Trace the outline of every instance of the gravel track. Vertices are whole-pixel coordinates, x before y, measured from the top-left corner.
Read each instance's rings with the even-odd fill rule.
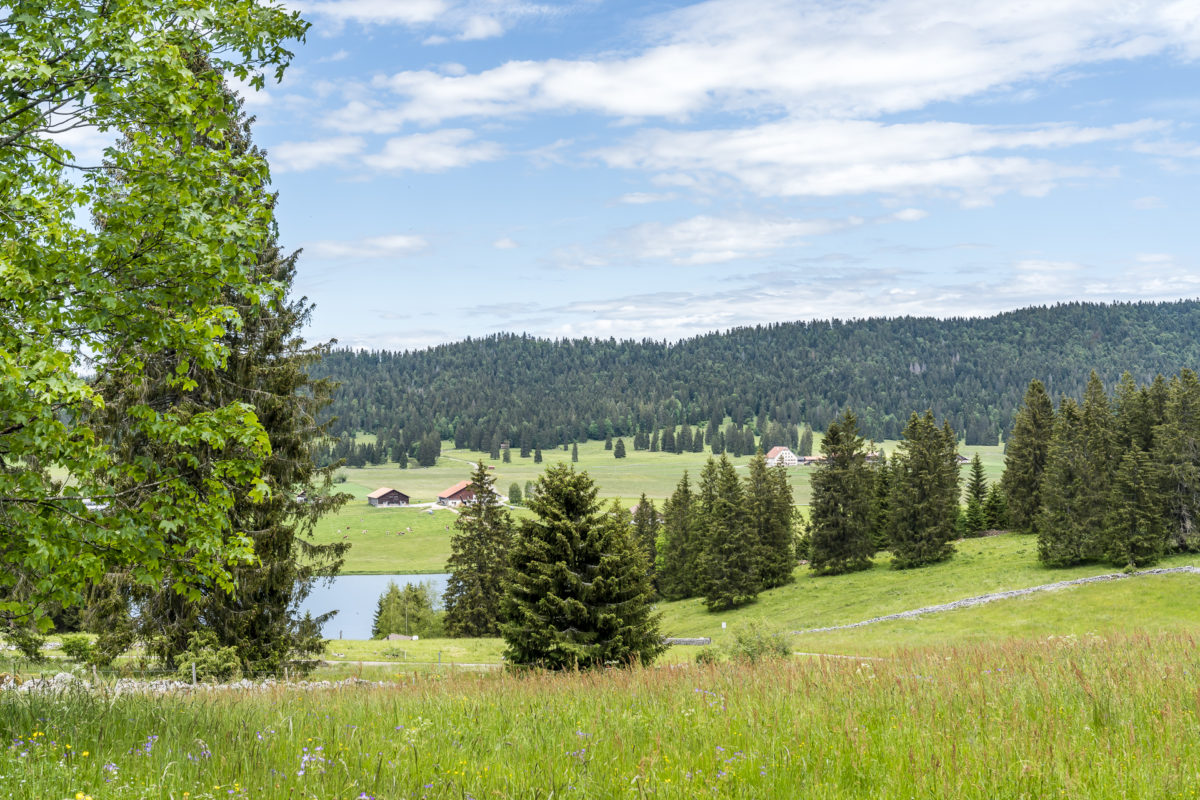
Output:
[[[887,621],[913,618],[930,614],[977,606],[999,600],[1024,596],[1040,592],[1056,590],[1073,586],[1147,576],[1170,574],[1200,574],[1200,568],[1192,566],[1170,568],[1159,568],[1127,573],[1114,573],[1051,583],[1025,588],[987,594],[938,605],[929,606],[874,618],[849,624],[793,631],[794,635],[850,629]]]

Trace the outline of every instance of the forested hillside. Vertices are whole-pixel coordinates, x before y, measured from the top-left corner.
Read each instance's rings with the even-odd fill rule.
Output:
[[[1041,378],[1051,395],[1080,395],[1093,368],[1109,386],[1128,370],[1138,382],[1200,366],[1200,301],[1168,303],[1102,304],[1076,303],[1019,310],[987,318],[910,318],[782,323],[709,334],[677,342],[584,339],[553,341],[508,333],[410,352],[336,350],[328,355],[316,371],[343,384],[331,409],[338,431],[402,432],[408,443],[434,432],[458,445],[487,451],[495,439],[535,447],[646,432],[684,423],[693,425],[727,417],[762,428],[767,419],[789,426],[805,422],[823,430],[842,408],[853,407],[866,436],[896,439],[912,411],[930,408],[974,444],[992,444],[1008,429],[1030,379]]]

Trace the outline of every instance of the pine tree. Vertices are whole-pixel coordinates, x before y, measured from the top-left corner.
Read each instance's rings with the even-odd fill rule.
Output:
[[[613,449],[613,439],[610,433],[605,437],[604,444],[604,449],[610,451]]]
[[[701,588],[705,605],[710,611],[727,610],[752,602],[757,598],[759,582],[755,544],[746,517],[745,501],[741,486],[733,466],[723,455],[720,460],[709,459],[701,475],[699,501],[703,541],[700,560]]]
[[[988,492],[988,488],[981,459],[977,452],[971,462],[970,474],[966,488],[967,504],[964,514],[964,533],[968,536],[975,536],[987,529],[987,518],[985,508]]]
[[[811,478],[812,492],[808,529],[810,568],[819,575],[840,574],[869,568],[876,548],[872,535],[875,483],[865,458],[864,441],[859,434],[856,416],[847,410],[843,417],[830,424],[821,445],[824,462],[816,468]]]
[[[1054,413],[1052,404],[1041,381],[1034,379],[1028,386],[1021,409],[1017,413],[1012,432],[1006,442],[1005,455],[1005,468],[1001,482],[1007,502],[1010,520],[1014,529],[1024,533],[1036,533],[1036,526],[1042,503],[1041,499],[1042,477],[1047,463],[1050,441],[1054,427]]]
[[[572,443],[571,448],[571,459],[572,463],[577,463],[579,459],[578,443]]]
[[[776,588],[792,582],[796,563],[794,522],[795,512],[792,492],[783,466],[768,469],[764,455],[760,453],[750,461],[745,487],[746,509],[752,537],[757,550],[757,572],[760,589]]]
[[[495,432],[491,440],[489,455],[492,460],[499,460],[501,456],[500,454],[501,448],[501,440],[499,432]]]
[[[1083,516],[1080,507],[1086,497],[1083,484],[1088,473],[1086,462],[1086,450],[1078,405],[1072,398],[1063,398],[1056,415],[1046,465],[1041,494],[1042,508],[1037,522],[1039,562],[1051,567],[1064,567],[1081,563],[1084,559],[1084,542],[1088,535],[1082,524]]]
[[[922,566],[946,560],[954,554],[952,540],[956,532],[958,512],[959,480],[956,439],[947,422],[939,430],[930,410],[923,417],[913,413],[903,432],[903,438],[892,461],[889,509],[893,559],[892,567],[901,569]]]
[[[481,459],[471,473],[471,488],[475,496],[462,506],[454,523],[455,531],[451,538],[451,553],[446,566],[450,574],[443,599],[446,611],[445,626],[448,635],[467,637],[494,636],[499,632],[500,612],[507,562],[512,535],[511,516],[502,505],[494,487],[495,479]],[[520,491],[515,482],[510,489],[510,502],[521,503]]]
[[[657,584],[663,597],[670,600],[677,600],[695,596],[700,593],[699,557],[702,540],[697,496],[691,490],[687,471],[664,506],[663,521],[656,544],[656,566]]]
[[[702,453],[704,449],[704,436],[699,426],[697,426],[693,437],[692,452],[697,453]]]
[[[613,449],[614,458],[621,459],[626,457],[626,449],[623,438],[618,438],[615,443]]]
[[[681,427],[678,435],[676,438],[676,448],[678,453],[691,452],[692,448],[692,430],[689,424],[685,423]]]
[[[650,448],[650,452],[659,452],[659,433],[657,429],[655,429],[652,435],[649,450]]]
[[[648,665],[663,649],[658,616],[652,610],[653,591],[644,554],[633,537],[627,513],[615,505],[605,512],[596,500],[597,490],[589,477],[564,464],[554,464],[539,479],[531,507],[537,518],[521,520],[511,551],[502,633],[507,643],[506,658],[513,664],[538,666],[551,669],[586,668],[637,661]]]
[[[1151,566],[1161,558],[1164,550],[1165,538],[1161,512],[1161,500],[1157,490],[1160,480],[1157,469],[1143,450],[1134,445],[1123,456],[1114,476],[1106,516],[1106,528],[1104,532],[1104,556],[1114,566],[1127,568]]]
[[[502,449],[502,463],[511,463],[511,448],[508,446],[504,446]]]

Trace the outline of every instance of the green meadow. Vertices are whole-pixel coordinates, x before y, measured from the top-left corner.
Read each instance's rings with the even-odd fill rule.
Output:
[[[487,454],[464,450],[444,450],[435,467],[399,469],[397,463],[339,470],[346,480],[335,487],[353,496],[342,510],[319,521],[313,536],[317,542],[348,541],[352,544],[342,571],[346,574],[397,574],[443,572],[450,551],[449,536],[453,529],[454,511],[437,507],[431,515],[426,508],[380,509],[369,507],[365,496],[379,487],[391,487],[409,495],[414,505],[434,503],[439,492],[469,477],[472,464],[481,459],[494,466],[497,489],[505,495],[514,481],[524,490],[525,482],[535,481],[549,464],[570,461],[570,452],[561,449],[544,450],[541,465],[513,451],[511,463],[491,462]],[[625,459],[617,459],[596,440],[579,445],[578,470],[586,470],[596,483],[601,497],[630,508],[644,493],[659,506],[671,494],[686,470],[694,481],[711,453],[669,454],[628,449]],[[810,478],[814,467],[792,467],[788,471],[796,503],[803,514],[811,497]],[[1002,447],[959,448],[968,457],[979,451],[989,481],[998,480],[1004,468]],[[743,471],[751,457],[731,459]],[[898,442],[888,441],[881,446],[890,456]],[[820,447],[820,434],[816,434],[815,449]],[[964,487],[968,465],[963,465]]]
[[[966,800],[1004,798],[1192,798],[1200,789],[1200,711],[1193,678],[1200,669],[1200,643],[1192,633],[1046,638],[899,652],[886,660],[796,658],[752,664],[684,665],[561,674],[451,671],[397,674],[389,686],[300,691],[286,688],[144,697],[132,694],[0,695],[0,798],[7,800],[90,798],[94,800],[203,800],[254,799],[369,800],[520,798],[953,798]]]

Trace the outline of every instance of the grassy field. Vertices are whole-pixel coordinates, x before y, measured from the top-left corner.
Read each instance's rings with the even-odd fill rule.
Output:
[[[0,798],[7,800],[86,798],[97,800],[186,800],[306,798],[313,800],[381,800],[462,798],[964,798],[1191,798],[1200,790],[1200,709],[1193,678],[1200,670],[1200,644],[1193,635],[1061,638],[903,653],[889,660],[792,659],[761,664],[614,670],[584,674],[408,673],[389,688],[203,694],[149,698],[134,695],[45,697],[6,692],[0,698]]]
[[[349,574],[442,572],[449,553],[449,534],[453,527],[453,512],[443,508],[430,515],[427,509],[377,509],[368,507],[365,495],[384,485],[409,494],[414,504],[433,502],[439,492],[468,477],[473,463],[489,454],[446,449],[435,467],[401,469],[395,464],[341,470],[347,481],[337,487],[355,497],[338,513],[319,521],[314,540],[322,543],[346,539],[352,543],[343,572]],[[586,470],[596,483],[602,498],[618,500],[625,508],[635,504],[643,492],[659,506],[672,493],[686,469],[695,481],[710,453],[667,454],[628,450],[628,457],[618,460],[597,441],[580,445],[577,469]],[[514,481],[523,489],[526,481],[534,481],[551,463],[571,461],[569,451],[544,450],[542,465],[514,453],[511,464],[495,463],[496,486],[505,495]],[[788,470],[795,499],[803,512],[810,499],[812,467],[798,467]],[[1001,447],[960,448],[966,456],[979,452],[990,480],[998,480],[1004,466]],[[884,452],[893,453],[898,442],[883,442]],[[750,460],[748,456],[732,460],[742,470]]]

